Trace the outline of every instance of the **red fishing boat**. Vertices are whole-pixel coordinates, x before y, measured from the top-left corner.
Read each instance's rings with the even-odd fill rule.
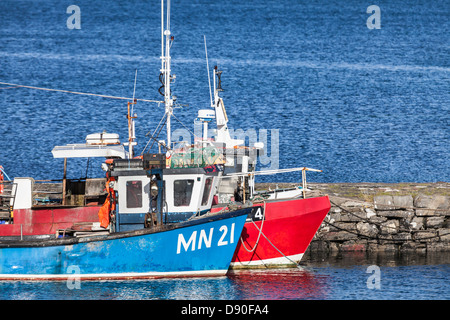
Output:
[[[247,220],[231,264],[232,268],[294,266],[298,264],[310,243],[329,211],[331,206],[328,196],[313,196],[307,187],[306,176],[306,171],[321,172],[321,170],[312,169],[308,167],[255,171],[258,154],[264,151],[264,145],[258,142],[251,146],[243,146],[244,140],[232,139],[228,125],[228,120],[223,100],[218,93],[222,91],[221,84],[221,71],[214,67],[214,100],[211,104],[215,111],[212,115],[205,110],[199,110],[198,120],[203,121],[203,141],[207,141],[207,126],[210,121],[216,120],[216,137],[213,143],[217,146],[222,148],[225,169],[218,188],[217,204],[211,208],[211,212],[219,212],[223,209],[225,204],[232,202],[236,206],[252,205],[253,209]],[[302,181],[301,185],[289,188],[255,192],[255,176],[288,173],[301,172]]]
[[[232,268],[294,266],[299,263],[310,243],[330,208],[330,203],[327,196],[303,199],[292,199],[270,200],[254,204],[251,216],[247,218],[240,240],[233,257],[231,265]],[[220,205],[212,209],[220,211]]]

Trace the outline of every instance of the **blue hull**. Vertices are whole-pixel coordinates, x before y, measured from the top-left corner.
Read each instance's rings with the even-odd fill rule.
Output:
[[[81,279],[118,279],[196,276],[217,276],[226,274],[244,225],[249,209],[244,209],[217,216],[197,219],[177,224],[161,226],[158,230],[146,229],[94,237],[25,241],[0,241],[0,279],[39,279],[43,280],[76,278]]]

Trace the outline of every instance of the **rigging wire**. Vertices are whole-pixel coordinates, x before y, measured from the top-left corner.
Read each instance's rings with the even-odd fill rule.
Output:
[[[156,140],[167,121],[166,114],[167,116],[166,112],[161,119],[147,143],[143,149],[141,153],[142,156],[151,140],[153,140],[154,141],[150,147],[149,149],[150,151],[153,146],[155,141],[160,145],[162,145]],[[166,119],[165,120],[160,129],[159,127],[164,119]],[[159,128],[159,129],[158,133],[155,138],[155,134],[158,129]],[[150,130],[149,132],[144,136],[148,136],[150,134]],[[167,147],[163,145],[167,150],[169,149]]]
[[[195,137],[193,138],[199,138],[200,140],[200,137],[196,136],[195,133],[192,132],[187,126],[183,124],[184,123],[180,121],[182,120],[180,120],[173,114],[171,115],[187,130]]]
[[[146,99],[134,99],[132,98],[115,96],[99,94],[89,93],[74,91],[58,89],[40,87],[23,85],[4,82],[0,82],[0,84],[5,85],[13,86],[15,87],[10,87],[7,89],[13,88],[25,88],[39,90],[57,92],[68,93],[82,95],[94,96],[112,99],[139,101],[157,103],[161,103],[162,101]],[[7,88],[0,88],[1,89],[5,89]]]

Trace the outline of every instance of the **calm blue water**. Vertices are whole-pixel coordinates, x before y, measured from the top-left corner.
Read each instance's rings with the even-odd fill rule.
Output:
[[[172,90],[182,107],[176,109],[176,116],[191,129],[198,110],[209,106],[209,95],[203,39],[206,34],[211,69],[216,63],[223,70],[222,83],[225,103],[232,129],[279,129],[279,168],[307,166],[324,170],[323,174],[309,174],[309,180],[319,182],[419,182],[450,181],[450,72],[450,1],[375,1],[381,10],[381,30],[369,30],[366,25],[368,1],[237,1],[198,0],[194,1],[173,1],[171,24],[175,40],[172,47],[172,71],[178,76]],[[159,99],[160,13],[159,1],[130,1],[82,0],[64,2],[53,0],[1,0],[0,5],[0,81],[34,86],[128,97],[132,97],[135,69],[139,70],[135,97],[147,99]],[[449,299],[449,263],[381,266],[381,290],[367,289],[367,265],[311,265],[302,270],[260,271],[242,272],[218,279],[170,280],[119,282],[83,282],[80,290],[68,290],[66,283],[0,283],[0,299]],[[62,178],[63,160],[51,158],[52,146],[84,142],[87,134],[105,130],[119,133],[123,142],[126,135],[126,101],[32,90],[0,85],[0,162],[10,177],[31,176],[37,179]],[[136,126],[140,152],[147,142],[146,133],[155,129],[163,114],[163,105],[139,102],[135,109],[139,117]],[[94,161],[86,170],[86,161],[69,161],[69,177],[75,178],[97,174]],[[68,30],[66,9],[72,3],[81,8],[81,30]],[[300,181],[294,174],[263,178],[259,181]],[[183,127],[174,120],[174,129]]]
[[[226,277],[214,278],[176,279],[137,281],[104,281],[98,282],[82,281],[78,289],[71,286],[72,282],[68,286],[66,281],[58,282],[0,282],[0,300],[81,300],[215,300],[374,300],[450,300],[450,263],[448,255],[431,261],[424,259],[414,262],[411,256],[408,263],[399,259],[385,259],[374,261],[365,260],[360,257],[351,255],[342,260],[336,260],[332,262],[307,262],[300,268],[232,271]],[[379,288],[367,286],[368,280],[374,273],[368,270],[369,265],[376,265],[380,268]]]
[[[319,182],[429,182],[450,180],[450,74],[449,1],[375,1],[381,11],[381,29],[369,30],[366,25],[368,3],[363,1],[302,1],[292,0],[247,2],[234,0],[228,1],[197,0],[193,1],[173,1],[171,24],[175,40],[172,47],[173,71],[177,78],[172,90],[181,105],[190,105],[176,110],[176,117],[191,129],[198,110],[209,106],[209,95],[203,39],[206,34],[211,68],[217,63],[224,72],[222,77],[223,95],[232,129],[279,129],[280,144],[279,168],[307,166],[325,171],[309,175],[309,180]],[[129,1],[81,0],[71,1],[81,8],[81,29],[69,30],[66,25],[68,3],[52,0],[31,1],[1,0],[0,8],[0,81],[20,84],[128,97],[132,97],[135,69],[139,70],[136,91],[137,98],[159,99],[160,13],[159,1]],[[63,163],[61,159],[52,159],[51,150],[56,145],[84,142],[87,134],[105,130],[119,133],[123,142],[127,134],[125,101],[22,89],[6,89],[0,89],[2,120],[0,128],[0,162],[10,176],[32,176],[38,179],[61,178]],[[163,106],[143,102],[136,105],[138,152],[147,144],[146,133],[155,129],[163,114]],[[86,175],[86,162],[69,161],[69,176],[78,177]],[[278,177],[264,177],[260,181],[300,181],[296,175],[282,175]],[[183,127],[174,119],[174,129]],[[91,163],[88,174],[96,173]],[[166,138],[164,130],[159,138]]]

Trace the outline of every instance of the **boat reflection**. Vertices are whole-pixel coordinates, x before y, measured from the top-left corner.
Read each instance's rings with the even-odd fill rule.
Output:
[[[282,300],[310,299],[314,300],[321,299],[326,299],[330,290],[330,277],[326,275],[319,275],[302,267],[297,268],[275,269],[261,269],[239,270],[228,271],[228,278],[233,285],[235,294],[238,299]]]

